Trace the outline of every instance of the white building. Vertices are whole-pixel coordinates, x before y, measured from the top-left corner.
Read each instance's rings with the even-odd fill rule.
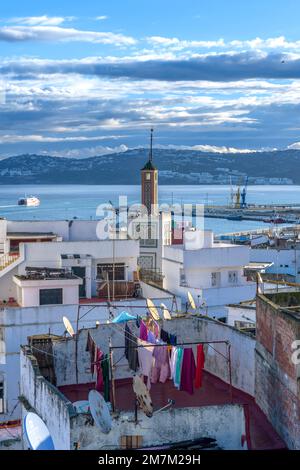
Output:
[[[251,262],[261,262],[272,263],[272,267],[271,265],[266,272],[271,273],[275,275],[288,275],[292,277],[294,282],[300,282],[300,242],[294,242],[287,246],[279,247],[255,248],[251,249],[250,256]]]
[[[249,247],[245,246],[221,243],[214,243],[212,231],[184,231],[184,245],[165,246],[163,252],[163,262],[164,288],[170,290],[181,297],[183,301],[187,302],[187,292],[191,292],[198,306],[202,306],[200,312],[218,318],[226,316],[226,305],[253,299],[257,290],[254,282],[248,282],[243,274],[244,266],[249,264]]]

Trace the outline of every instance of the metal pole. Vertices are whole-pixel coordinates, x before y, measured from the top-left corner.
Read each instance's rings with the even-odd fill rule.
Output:
[[[113,350],[111,338],[110,336],[109,341],[109,350],[110,366],[111,384],[112,402],[112,410],[114,413],[116,409],[115,390],[115,381],[114,374],[113,355]]]
[[[113,282],[113,287],[112,285],[113,290],[112,297],[114,298],[112,299],[114,302],[115,298],[115,231],[113,234],[113,270],[112,274]]]
[[[76,380],[77,385],[78,383],[78,338],[79,324],[80,306],[79,304],[78,307],[76,323],[76,327],[75,344],[75,362]]]

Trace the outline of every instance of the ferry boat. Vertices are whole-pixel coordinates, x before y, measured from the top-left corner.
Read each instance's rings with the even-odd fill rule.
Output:
[[[40,201],[37,197],[33,196],[29,196],[29,197],[20,198],[18,201],[18,205],[27,206],[38,206],[40,205]]]

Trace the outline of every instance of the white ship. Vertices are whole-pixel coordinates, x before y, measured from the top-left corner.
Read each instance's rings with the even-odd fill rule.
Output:
[[[29,197],[20,198],[18,201],[18,205],[31,206],[38,206],[40,205],[40,201],[37,197],[33,196],[29,196]]]

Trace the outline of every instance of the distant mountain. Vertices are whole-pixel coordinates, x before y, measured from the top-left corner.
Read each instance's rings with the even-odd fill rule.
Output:
[[[154,163],[159,170],[159,184],[229,184],[231,179],[233,184],[244,183],[247,174],[249,184],[300,184],[300,150],[289,150],[260,152],[245,154],[225,154],[185,150],[155,149],[154,156]],[[80,159],[35,155],[21,155],[0,160],[0,183],[5,184],[140,184],[140,170],[144,165],[148,157],[148,149],[133,149],[122,153],[112,154]]]

